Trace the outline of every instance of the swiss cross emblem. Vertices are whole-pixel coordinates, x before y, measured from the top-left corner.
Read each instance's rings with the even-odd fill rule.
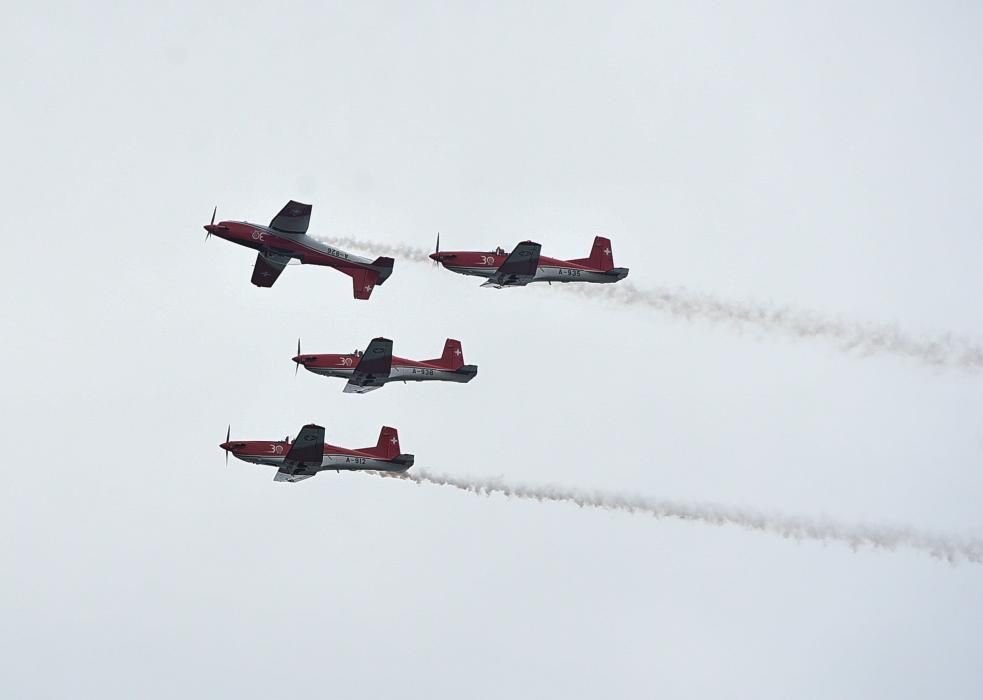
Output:
[[[454,354],[459,357],[463,354],[459,348],[457,349],[455,349]]]
[[[364,291],[367,292],[371,292],[373,288],[373,285],[367,285],[364,287]]]
[[[394,435],[390,440],[391,444],[396,445],[398,441],[396,437]]]
[[[610,248],[605,248],[603,251],[603,252],[606,256],[610,256],[611,255],[611,251]]]

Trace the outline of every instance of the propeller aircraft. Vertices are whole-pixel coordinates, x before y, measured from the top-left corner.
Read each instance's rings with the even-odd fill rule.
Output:
[[[307,235],[313,206],[290,200],[267,226],[243,221],[221,221],[215,225],[216,206],[210,224],[204,226],[207,238],[214,235],[239,245],[258,250],[251,282],[258,287],[271,287],[292,258],[297,259],[300,263],[333,267],[352,277],[354,298],[368,300],[374,288],[383,284],[393,272],[393,258],[381,257],[371,260],[343,251],[318,241]]]
[[[500,247],[493,251],[441,251],[438,233],[436,251],[428,257],[447,269],[460,274],[488,278],[481,286],[496,288],[524,286],[533,282],[562,282],[615,283],[627,277],[629,269],[614,267],[610,240],[600,236],[595,237],[591,253],[587,258],[563,260],[540,256],[541,244],[531,241],[520,242],[509,255]]]
[[[230,440],[231,426],[227,432],[226,441],[219,445],[226,453],[226,465],[230,453],[238,459],[256,464],[278,467],[273,480],[279,482],[297,482],[327,470],[344,471],[374,471],[400,473],[409,469],[414,464],[414,454],[401,454],[397,429],[383,426],[376,446],[357,449],[343,448],[324,443],[325,428],[314,424],[304,425],[296,438],[291,443],[289,436],[280,441],[234,441]]]
[[[343,393],[364,393],[377,389],[390,382],[403,381],[445,381],[467,383],[477,375],[477,366],[464,364],[462,347],[459,341],[447,338],[441,357],[432,360],[416,361],[394,356],[392,352],[393,340],[379,337],[372,340],[364,352],[357,350],[350,354],[302,354],[298,338],[295,373],[302,366],[310,372],[324,376],[349,379]]]

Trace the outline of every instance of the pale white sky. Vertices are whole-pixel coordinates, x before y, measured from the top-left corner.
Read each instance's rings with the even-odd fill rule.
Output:
[[[768,300],[855,320],[897,322],[917,334],[949,331],[981,340],[983,121],[983,15],[973,3],[694,3],[292,4],[282,6],[203,2],[150,9],[126,3],[57,3],[7,7],[0,56],[4,168],[0,171],[7,235],[2,364],[5,442],[13,449],[0,499],[0,693],[6,697],[255,697],[317,695],[348,697],[980,697],[983,687],[983,566],[950,566],[913,552],[861,552],[725,528],[491,498],[357,475],[324,474],[297,485],[272,484],[272,470],[222,460],[222,438],[278,438],[313,420],[339,445],[371,445],[383,424],[394,425],[420,467],[461,475],[486,476],[981,536],[981,377],[893,358],[850,355],[830,346],[584,301],[550,286],[495,292],[470,279],[404,261],[368,303],[352,300],[350,279],[329,269],[290,267],[270,291],[250,286],[251,253],[203,235],[209,215],[267,221],[290,197],[314,204],[311,232],[430,247],[438,229],[447,248],[484,248],[534,237],[550,256],[583,257],[595,233],[607,234],[634,284],[681,286],[727,298]],[[435,356],[446,336],[459,338],[480,375],[469,385],[391,386],[364,396],[342,395],[340,383],[292,372],[297,335],[307,351],[345,351],[385,334],[405,357]]]

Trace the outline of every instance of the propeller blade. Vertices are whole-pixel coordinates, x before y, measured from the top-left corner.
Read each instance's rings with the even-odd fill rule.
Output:
[[[214,223],[217,211],[217,205],[213,208],[213,212],[209,226],[210,225],[214,225]],[[211,231],[206,228],[206,241],[212,236]]]
[[[226,466],[228,466],[229,450],[227,446],[230,440],[231,426],[229,423],[227,430],[227,435],[225,443],[226,443],[225,452],[225,456]]]
[[[297,347],[297,356],[298,360],[295,363],[295,377],[298,375],[300,363],[299,361],[299,357],[301,353],[301,343],[300,338],[298,338]]]
[[[438,230],[437,235],[435,253],[434,266],[439,268],[439,260],[440,246],[439,248],[440,240],[440,235]]]

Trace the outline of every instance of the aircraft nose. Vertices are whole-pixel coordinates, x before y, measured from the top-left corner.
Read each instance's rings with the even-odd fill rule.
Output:
[[[435,252],[429,255],[430,258],[435,261],[440,262],[440,254]]]
[[[230,450],[230,446],[228,442],[224,442],[219,445],[220,448],[224,450],[228,451]]]
[[[221,226],[212,224],[210,224],[203,227],[208,233],[217,234],[223,231],[227,230],[226,227]]]

